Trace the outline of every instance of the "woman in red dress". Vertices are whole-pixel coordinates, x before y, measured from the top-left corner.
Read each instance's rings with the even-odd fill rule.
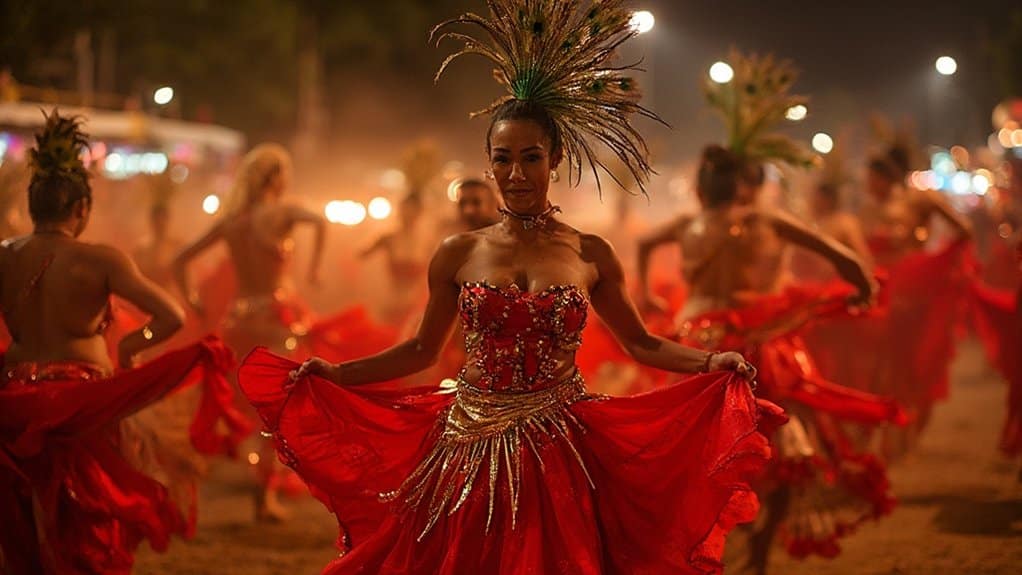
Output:
[[[238,356],[244,355],[257,346],[265,346],[280,353],[292,353],[304,342],[312,327],[310,311],[296,292],[289,275],[295,244],[293,233],[298,225],[307,225],[316,229],[315,245],[307,275],[310,284],[317,284],[326,232],[326,222],[322,216],[284,199],[291,177],[291,157],[284,148],[275,144],[261,144],[246,154],[226,203],[223,217],[197,241],[183,249],[174,261],[174,272],[180,293],[185,294],[197,315],[203,316],[204,310],[188,279],[187,268],[191,261],[222,241],[229,249],[231,267],[220,272],[236,282],[236,292],[222,327],[225,341]],[[288,515],[279,500],[279,492],[287,484],[288,474],[276,464],[270,447],[266,447],[257,464],[258,483],[253,490],[256,520],[281,521]]]
[[[735,71],[734,80],[723,85],[708,80],[705,88],[710,105],[719,111],[729,129],[727,147],[715,145],[705,148],[697,177],[697,192],[702,204],[701,214],[672,222],[673,228],[649,239],[646,248],[672,237],[680,243],[684,257],[683,274],[689,292],[677,318],[680,342],[702,348],[740,351],[760,368],[761,394],[788,409],[793,421],[779,430],[771,483],[759,486],[767,495],[766,512],[751,536],[748,569],[755,573],[765,573],[769,551],[778,533],[789,553],[800,557],[812,554],[832,556],[839,551],[838,540],[864,519],[886,514],[892,501],[884,469],[872,457],[855,452],[837,422],[846,421],[875,425],[905,417],[892,402],[835,385],[821,376],[800,334],[811,321],[847,313],[849,301],[868,304],[874,295],[874,284],[860,259],[834,239],[812,230],[786,214],[757,205],[766,162],[806,167],[817,163],[813,154],[796,142],[771,131],[802,98],[788,94],[797,76],[790,62],[733,52],[728,59]],[[825,259],[845,282],[822,285],[793,285],[788,255],[794,245]]]
[[[125,254],[112,247],[78,241],[93,211],[88,174],[79,156],[87,144],[77,119],[51,114],[35,142],[28,204],[35,227],[31,235],[7,240],[0,247],[0,307],[13,340],[3,356],[0,392],[0,565],[6,573],[52,574],[130,574],[135,547],[145,538],[157,550],[165,549],[171,535],[188,535],[194,527],[194,513],[173,500],[165,485],[137,468],[131,456],[136,436],[121,435],[120,422],[170,392],[202,378],[205,390],[190,431],[193,446],[209,453],[234,445],[231,437],[218,437],[216,428],[232,396],[223,375],[231,364],[230,352],[211,339],[115,375],[103,333],[110,324],[110,298],[117,295],[149,315],[149,321],[123,338],[117,348],[120,368],[130,368],[136,356],[172,336],[182,326],[183,312],[166,293],[144,277]],[[236,431],[242,421],[228,417],[226,422]]]
[[[339,519],[342,554],[323,573],[426,574],[487,573],[720,573],[724,537],[735,524],[751,520],[759,507],[747,481],[766,464],[770,449],[759,426],[779,423],[783,415],[771,405],[758,403],[747,384],[754,371],[738,353],[705,353],[648,334],[626,293],[621,265],[606,241],[558,222],[547,194],[552,173],[564,161],[579,171],[594,136],[626,159],[642,183],[649,174],[643,142],[627,121],[632,112],[642,112],[632,81],[608,63],[611,48],[633,35],[622,1],[540,3],[493,0],[488,18],[468,14],[453,22],[479,24],[494,35],[494,46],[457,35],[493,60],[511,94],[495,104],[486,142],[491,170],[506,206],[501,224],[447,238],[434,255],[428,271],[429,299],[421,326],[414,337],[378,355],[337,365],[313,358],[300,366],[261,349],[248,356],[238,378],[277,441],[279,453]],[[590,303],[638,362],[678,373],[707,372],[648,394],[623,399],[587,395],[574,361]],[[396,390],[369,385],[414,373],[434,363],[457,317],[461,319],[468,356],[454,389]]]
[[[971,225],[935,190],[918,190],[905,185],[909,166],[907,148],[895,147],[884,155],[873,157],[868,164],[868,191],[872,201],[863,219],[869,245],[877,265],[888,276],[885,286],[889,303],[881,341],[878,371],[871,391],[892,397],[915,414],[913,423],[905,429],[887,428],[883,437],[884,454],[890,458],[904,455],[928,422],[935,402],[946,398],[948,393],[950,364],[955,352],[955,336],[963,324],[969,287],[965,256],[972,236]],[[935,217],[943,220],[952,230],[952,240],[935,251],[928,251]]]

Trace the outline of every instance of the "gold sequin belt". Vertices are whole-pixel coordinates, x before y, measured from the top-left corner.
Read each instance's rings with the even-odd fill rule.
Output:
[[[497,497],[498,478],[503,473],[511,508],[512,529],[517,517],[523,453],[526,447],[532,452],[541,468],[543,464],[538,444],[550,440],[563,441],[588,477],[583,460],[571,441],[573,430],[581,431],[582,427],[568,409],[571,404],[586,397],[582,375],[576,372],[558,384],[539,390],[522,392],[490,391],[474,387],[463,380],[458,381],[455,401],[447,410],[443,422],[443,430],[431,451],[398,489],[381,495],[385,501],[400,500],[404,509],[408,511],[428,505],[426,523],[419,537],[420,541],[444,514],[452,515],[465,503],[481,474],[487,475],[489,497],[486,529],[489,530]]]

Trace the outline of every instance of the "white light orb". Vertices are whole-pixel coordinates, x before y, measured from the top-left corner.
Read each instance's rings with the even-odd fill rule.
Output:
[[[960,171],[955,174],[954,175],[951,180],[951,188],[952,192],[958,195],[963,195],[969,192],[972,181],[971,175],[967,172]]]
[[[828,154],[833,150],[834,144],[833,139],[828,134],[820,132],[814,135],[811,141],[813,149],[822,154]]]
[[[800,121],[806,118],[808,113],[808,110],[806,106],[801,104],[797,104],[797,105],[790,107],[786,112],[785,116],[788,120],[793,121]]]
[[[202,206],[203,211],[207,214],[212,215],[216,214],[219,210],[221,205],[221,200],[216,194],[210,194],[203,199]]]
[[[172,87],[164,86],[159,88],[154,92],[153,99],[155,103],[162,106],[170,103],[174,97],[174,91]]]
[[[991,185],[990,180],[984,174],[977,174],[972,177],[972,187],[975,193],[982,196],[986,194]]]
[[[119,173],[124,167],[124,158],[120,152],[112,152],[106,156],[104,163],[104,168],[106,172],[113,174]]]
[[[376,220],[383,220],[390,216],[392,212],[392,207],[391,203],[388,199],[381,197],[375,197],[368,203],[368,213],[370,217]]]
[[[950,76],[956,73],[958,65],[955,59],[949,56],[940,56],[935,63],[935,67],[938,73],[945,76]]]
[[[642,10],[632,13],[629,23],[629,26],[631,30],[638,34],[644,34],[652,30],[655,25],[655,18],[653,14],[646,10]]]
[[[734,76],[734,70],[730,65],[721,61],[717,61],[709,68],[709,75],[711,80],[719,84],[724,84],[730,82]]]

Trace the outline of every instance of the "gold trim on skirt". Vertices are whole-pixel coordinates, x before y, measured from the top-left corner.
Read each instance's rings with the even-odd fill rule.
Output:
[[[486,529],[488,533],[494,510],[500,468],[505,470],[507,491],[511,500],[512,529],[517,517],[522,465],[522,453],[527,445],[543,470],[543,463],[536,440],[540,436],[565,441],[592,486],[593,482],[579,453],[571,441],[571,427],[581,430],[581,425],[568,409],[571,404],[586,397],[582,375],[576,371],[572,376],[548,388],[524,392],[490,391],[474,387],[463,380],[458,380],[455,400],[447,410],[442,433],[429,453],[398,489],[381,495],[384,501],[402,500],[404,510],[416,509],[428,501],[427,521],[417,540],[422,540],[443,514],[452,515],[464,504],[475,485],[485,464],[489,495]]]

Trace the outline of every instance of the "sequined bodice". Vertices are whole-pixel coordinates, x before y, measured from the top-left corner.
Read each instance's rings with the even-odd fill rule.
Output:
[[[475,387],[494,390],[533,390],[548,386],[561,376],[554,372],[563,358],[581,345],[581,331],[585,326],[589,302],[585,294],[579,287],[567,285],[551,287],[541,292],[525,292],[514,286],[503,288],[480,282],[463,284],[460,300],[460,315],[464,332],[469,365],[474,365],[482,375]]]

